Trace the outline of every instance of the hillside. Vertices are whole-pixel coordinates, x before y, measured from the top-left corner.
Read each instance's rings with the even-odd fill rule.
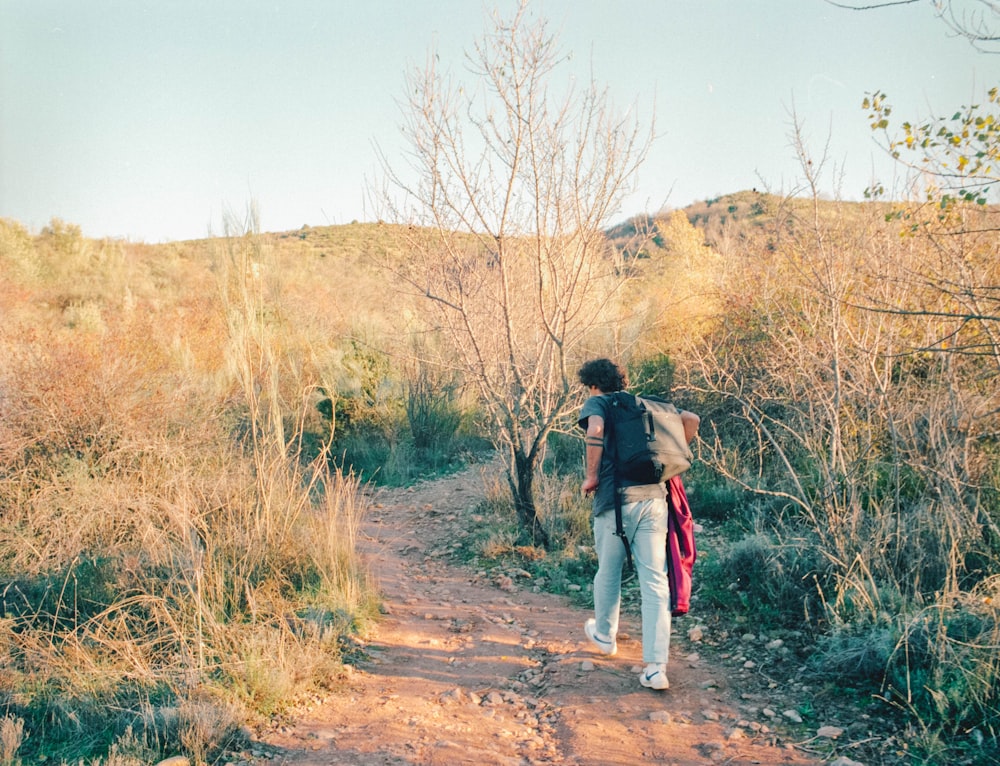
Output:
[[[0,220],[0,588],[7,722],[0,721],[0,746],[26,761],[116,757],[115,766],[146,765],[165,750],[208,761],[237,746],[242,732],[287,719],[303,699],[328,697],[356,641],[377,623],[381,594],[362,557],[362,520],[373,510],[368,485],[415,497],[424,481],[479,463],[492,436],[475,381],[453,362],[466,350],[421,311],[427,285],[410,290],[400,278],[429,232],[374,222],[158,244],[89,239],[74,225],[56,220],[37,234]],[[610,354],[626,360],[634,386],[650,385],[703,417],[688,493],[705,531],[698,565],[699,595],[727,679],[758,676],[804,720],[803,736],[834,720],[873,759],[991,765],[995,763],[1000,660],[1000,478],[996,446],[999,406],[996,284],[1000,283],[996,207],[956,203],[895,206],[779,198],[748,191],[612,226],[588,262],[614,299],[576,305],[604,312],[565,361],[568,378],[580,354]],[[551,432],[534,488],[545,544],[521,527],[502,467],[484,477],[483,496],[437,533],[464,541],[445,551],[452,565],[532,582],[551,597],[584,593],[595,567],[587,504],[579,493],[581,442],[570,425]],[[518,285],[513,318],[533,337],[535,300],[559,295],[558,282],[497,269],[481,243],[459,241],[441,274],[459,301],[475,296],[463,318],[482,327],[487,345],[497,334],[497,300]],[[551,711],[503,694],[535,675],[500,682],[490,724],[516,713],[519,746],[569,754],[586,735]],[[541,656],[533,645],[524,656],[562,683],[574,676],[572,649]],[[768,645],[779,638],[801,662],[775,664]],[[424,728],[419,743],[430,754],[451,747]],[[453,697],[482,701],[473,676]],[[471,636],[473,652],[497,637],[488,631]],[[351,748],[361,751],[366,731],[351,729]],[[660,741],[645,719],[632,725]]]

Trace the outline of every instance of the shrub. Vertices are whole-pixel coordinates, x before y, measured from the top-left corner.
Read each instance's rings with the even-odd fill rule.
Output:
[[[459,383],[453,375],[444,377],[437,375],[427,365],[421,365],[407,383],[406,394],[406,413],[413,444],[418,452],[429,456],[428,462],[442,461],[442,456],[451,455],[463,418],[458,399]]]
[[[333,433],[331,457],[340,470],[357,473],[364,480],[388,486],[401,486],[416,479],[457,469],[467,459],[491,449],[489,441],[476,420],[476,413],[465,406],[462,400],[460,382],[452,373],[418,362],[402,385],[395,382],[400,372],[388,367],[388,358],[368,349],[364,355],[365,382],[357,390],[344,381],[345,390],[323,399],[317,404]],[[321,435],[317,431],[311,441],[318,445]]]
[[[995,732],[1000,720],[1000,576],[993,576],[966,594],[956,593],[943,604],[922,610],[906,620],[900,637],[887,665],[887,684],[893,699],[916,713],[921,720],[940,722],[949,733],[982,726]]]
[[[692,510],[692,514],[696,521],[707,521],[724,522],[730,520],[739,520],[748,507],[749,493],[731,482],[717,477],[705,464],[695,461],[691,468],[683,477],[685,488]]]
[[[891,657],[899,637],[899,626],[887,621],[880,624],[851,623],[820,637],[814,654],[810,657],[809,666],[812,671],[824,678],[837,678],[839,683],[856,683],[869,687],[876,693],[881,686]]]
[[[629,365],[630,390],[637,394],[655,395],[668,398],[673,390],[674,375],[676,366],[672,360],[665,354],[660,354],[645,358]]]
[[[706,597],[729,609],[736,608],[752,616],[762,627],[779,626],[800,628],[811,613],[815,614],[819,610],[814,601],[816,565],[809,547],[801,544],[780,543],[765,534],[759,532],[747,535],[725,545],[701,570],[706,586]]]
[[[584,462],[584,449],[582,437],[582,431],[568,433],[554,431],[549,434],[546,444],[545,458],[542,469],[546,474],[558,476],[576,476],[578,480],[582,480]]]
[[[539,510],[539,517],[551,542],[554,550],[573,552],[579,545],[589,545],[592,541],[592,498],[582,496],[580,489],[581,477],[579,473],[564,475],[542,475],[536,479],[536,499]]]

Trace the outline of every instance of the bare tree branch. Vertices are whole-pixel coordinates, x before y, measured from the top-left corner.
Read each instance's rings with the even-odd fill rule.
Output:
[[[831,0],[826,0],[827,3],[836,7],[852,10],[863,11],[899,5],[904,5],[915,4],[923,0],[888,0],[884,2],[861,6],[842,3]]]
[[[935,14],[960,37],[964,37],[978,50],[985,53],[1000,53],[1000,3],[995,0],[928,0],[933,7]],[[837,0],[825,0],[828,4],[838,8],[859,11],[867,11],[896,6],[916,4],[925,0],[886,0],[879,2],[861,4],[841,2]],[[997,46],[995,49],[983,46]],[[963,6],[974,6],[970,9]]]

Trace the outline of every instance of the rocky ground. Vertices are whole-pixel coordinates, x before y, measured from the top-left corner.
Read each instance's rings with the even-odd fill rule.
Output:
[[[340,693],[318,700],[296,720],[276,727],[247,754],[247,760],[281,766],[461,764],[611,766],[618,764],[834,764],[871,766],[896,762],[906,745],[877,731],[884,722],[824,699],[822,692],[795,678],[792,637],[759,635],[750,625],[736,631],[721,629],[696,612],[674,621],[669,691],[656,692],[638,685],[641,657],[638,614],[625,613],[616,657],[604,657],[592,651],[581,630],[589,613],[560,596],[545,593],[523,571],[485,572],[463,567],[450,553],[467,537],[472,512],[483,493],[482,467],[403,490],[378,490],[364,526],[364,548],[384,594],[386,617],[357,649],[358,662],[348,668]]]

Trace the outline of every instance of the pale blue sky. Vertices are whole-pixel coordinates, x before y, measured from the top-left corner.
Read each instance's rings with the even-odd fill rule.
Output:
[[[254,199],[266,232],[373,219],[364,189],[379,173],[373,144],[403,165],[398,128],[404,71],[422,63],[432,47],[456,74],[463,74],[462,55],[488,28],[491,8],[510,16],[514,0],[267,0],[0,0],[0,214],[37,231],[55,217],[81,226],[85,235],[155,242],[220,235],[225,211],[241,214]],[[978,53],[934,16],[930,2],[856,13],[816,0],[534,0],[531,13],[547,17],[563,49],[574,53],[569,70],[607,85],[617,105],[637,102],[648,119],[655,101],[658,138],[639,176],[640,190],[627,200],[617,219],[754,187],[787,193],[799,186],[801,175],[790,142],[790,111],[794,106],[815,155],[828,144],[843,198],[858,200],[874,174],[889,183],[892,169],[875,145],[860,104],[867,91],[887,91],[900,120],[952,114],[961,105],[981,102],[987,89],[1000,83],[1000,56]],[[837,192],[832,166],[823,190]]]

